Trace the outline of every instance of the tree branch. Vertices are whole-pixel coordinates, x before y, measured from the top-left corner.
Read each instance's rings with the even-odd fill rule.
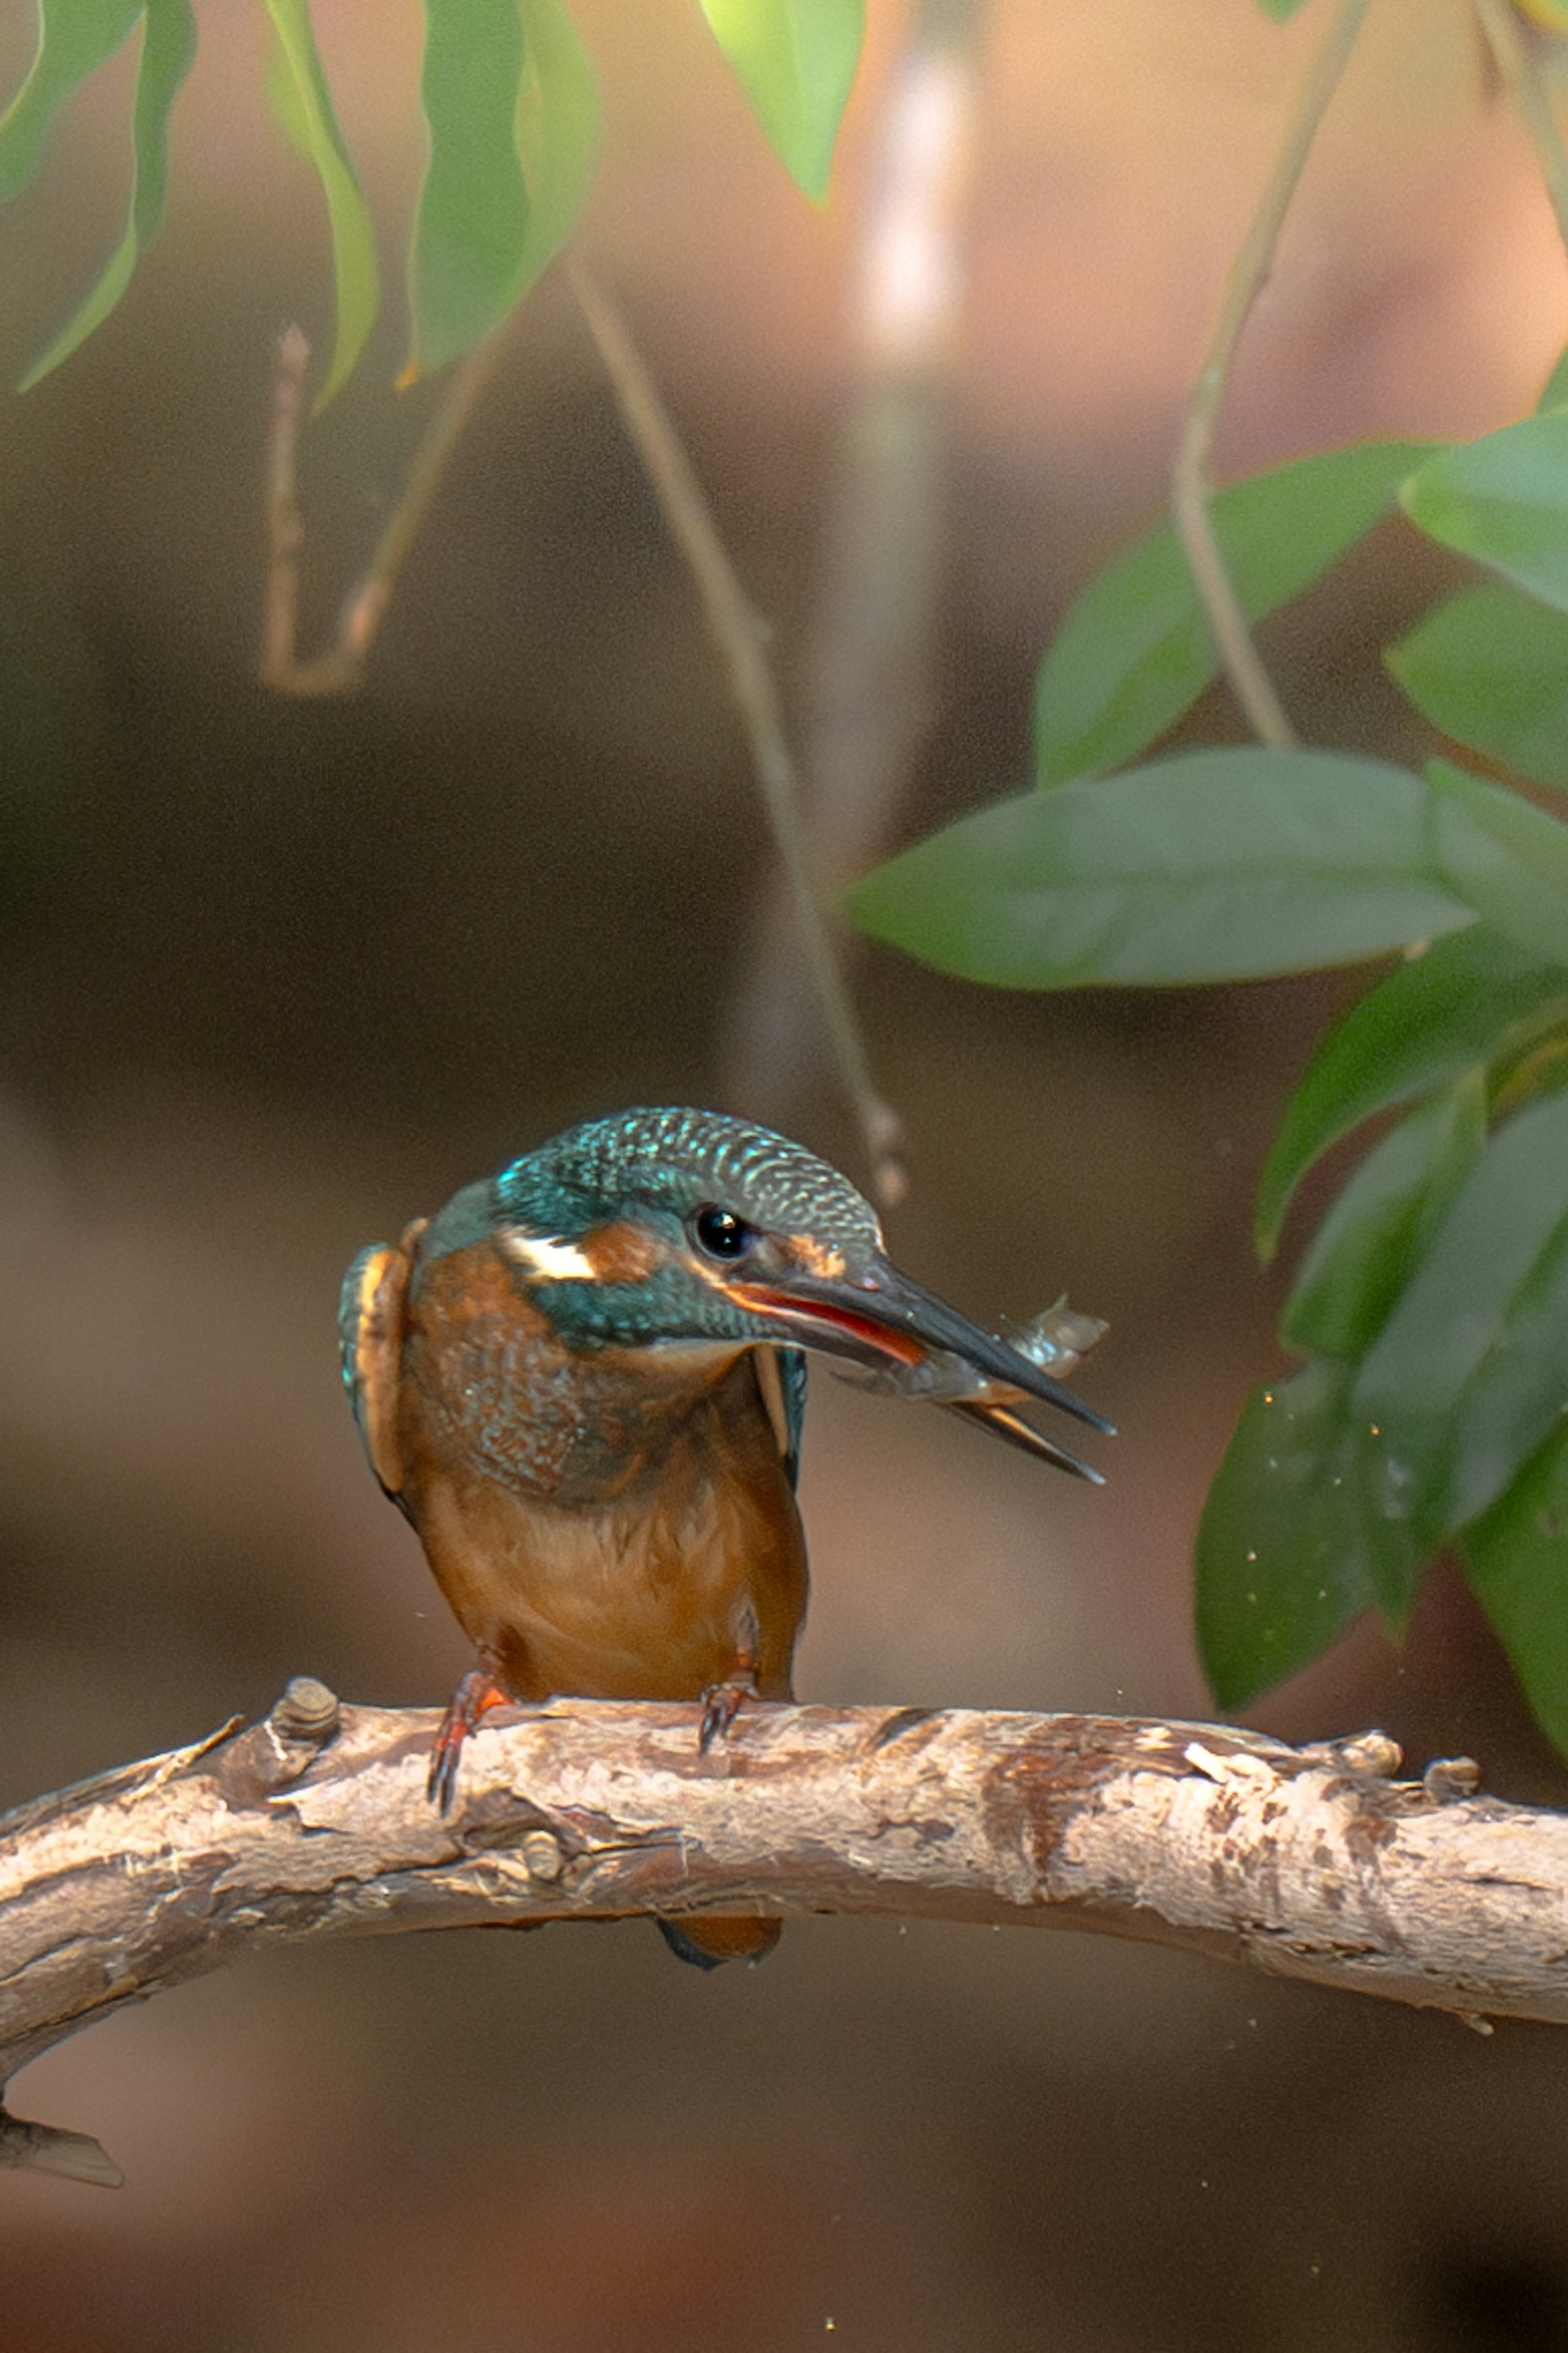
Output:
[[[1488,2012],[1568,2022],[1568,1816],[1479,1798],[1468,1759],[1436,1764],[1419,1784],[1392,1780],[1401,1754],[1383,1734],[1296,1750],[1245,1730],[1152,1720],[916,1709],[748,1706],[722,1746],[700,1754],[693,1705],[562,1700],[488,1718],[466,1748],[457,1808],[442,1818],[425,1797],[432,1713],[342,1706],[319,1683],[298,1678],[267,1719],[42,1799],[0,1820],[0,2075],[7,2076],[96,2016],[220,1966],[256,1941],[659,1913],[868,1911],[1093,1930],[1196,1949],[1283,1974],[1450,2010],[1478,2025]],[[0,2115],[0,2159],[105,2182],[120,2178],[96,2141]]]

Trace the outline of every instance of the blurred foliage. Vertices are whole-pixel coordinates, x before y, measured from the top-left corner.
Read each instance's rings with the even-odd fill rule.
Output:
[[[508,317],[570,235],[591,184],[600,132],[596,80],[561,0],[423,0],[426,32],[421,92],[427,142],[426,172],[409,240],[410,354],[405,380],[458,359]],[[55,118],[78,88],[140,30],[142,46],[132,115],[135,173],[130,224],[99,280],[23,378],[25,389],[58,366],[117,305],[163,216],[171,110],[196,54],[197,26],[188,0],[38,0],[37,48],[30,70],[0,120],[0,202],[21,192],[36,174]],[[777,155],[814,201],[825,195],[838,124],[859,59],[864,30],[864,0],[700,0],[702,11]],[[335,343],[317,404],[322,406],[350,375],[379,311],[380,288],[372,219],[339,124],[311,23],[310,0],[265,0],[273,37],[266,91],[275,120],[320,181],[331,227],[337,311]]]
[[[862,928],[942,968],[1009,987],[1178,987],[1402,955],[1327,1036],[1289,1103],[1258,1192],[1258,1247],[1271,1256],[1298,1183],[1318,1157],[1374,1119],[1384,1127],[1325,1212],[1283,1311],[1279,1336],[1305,1365],[1248,1404],[1211,1493],[1197,1547],[1199,1639],[1218,1698],[1236,1706],[1315,1655],[1366,1609],[1401,1627],[1424,1563],[1453,1543],[1545,1726],[1568,1747],[1568,825],[1493,775],[1434,758],[1423,773],[1340,750],[1258,746],[1147,759],[1224,666],[1182,538],[1160,524],[1082,588],[1039,668],[1035,702],[1036,790],[964,818],[867,876],[849,902]],[[1535,417],[1453,448],[1375,441],[1298,459],[1226,487],[1212,501],[1213,533],[1245,620],[1261,619],[1321,579],[1397,504],[1414,527],[1494,576],[1452,595],[1384,657],[1417,712],[1487,769],[1568,788],[1568,364],[1558,366]],[[409,376],[459,358],[508,316],[571,233],[592,180],[600,129],[595,78],[561,0],[424,0],[426,169],[408,237]],[[127,230],[98,281],[26,375],[31,384],[72,353],[121,298],[163,209],[170,113],[196,52],[190,0],[40,0],[35,62],[0,121],[0,201],[29,185],[61,107],[125,42],[141,36],[131,122],[135,176]],[[863,37],[863,0],[700,0],[701,10],[775,152],[803,190],[820,201]],[[274,117],[321,182],[333,247],[338,322],[318,406],[343,384],[361,354],[381,303],[374,230],[316,45],[308,0],[265,0],[273,39],[267,90]],[[1300,0],[1258,0],[1281,23]]]
[[[1281,1314],[1280,1339],[1306,1365],[1249,1402],[1211,1492],[1197,1542],[1200,1651],[1218,1699],[1233,1708],[1311,1661],[1367,1609],[1401,1630],[1423,1566],[1452,1543],[1549,1733],[1568,1752],[1568,1636],[1559,1602],[1568,1577],[1568,824],[1505,784],[1438,758],[1423,774],[1327,750],[1266,747],[1185,754],[1101,775],[1156,745],[1220,670],[1220,653],[1176,532],[1161,524],[1081,589],[1039,667],[1034,715],[1037,790],[973,815],[891,860],[857,886],[850,907],[861,927],[943,968],[1012,987],[1165,985],[1258,977],[1403,950],[1405,958],[1329,1032],[1287,1106],[1258,1197],[1258,1247],[1271,1257],[1295,1187],[1316,1158],[1370,1121],[1396,1114],[1330,1202]],[[1491,766],[1564,787],[1568,766],[1568,370],[1559,364],[1535,417],[1453,448],[1377,442],[1291,461],[1227,486],[1212,501],[1214,532],[1245,617],[1258,619],[1322,575],[1395,501],[1425,534],[1500,577],[1453,595],[1386,653],[1387,667],[1428,722]]]

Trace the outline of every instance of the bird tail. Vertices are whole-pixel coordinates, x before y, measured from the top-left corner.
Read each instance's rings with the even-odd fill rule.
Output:
[[[655,1923],[672,1952],[681,1960],[704,1970],[711,1970],[731,1960],[744,1959],[755,1966],[771,1953],[782,1934],[782,1922],[752,1916],[726,1918],[688,1915],[679,1921],[659,1916]]]

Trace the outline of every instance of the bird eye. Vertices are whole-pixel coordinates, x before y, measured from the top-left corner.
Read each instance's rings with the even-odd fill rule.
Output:
[[[691,1232],[697,1246],[708,1256],[718,1261],[732,1261],[746,1255],[760,1238],[758,1230],[734,1213],[711,1203],[699,1209],[691,1221]]]

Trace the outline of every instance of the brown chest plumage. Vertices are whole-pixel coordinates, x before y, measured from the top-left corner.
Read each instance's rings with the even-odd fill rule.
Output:
[[[761,1696],[789,1698],[791,1660],[806,1606],[807,1575],[802,1528],[753,1350],[568,1350],[488,1242],[421,1264],[416,1230],[378,1271],[377,1366],[367,1367],[373,1460],[416,1528],[445,1595],[488,1666],[518,1699],[583,1696],[698,1699],[747,1660]]]

